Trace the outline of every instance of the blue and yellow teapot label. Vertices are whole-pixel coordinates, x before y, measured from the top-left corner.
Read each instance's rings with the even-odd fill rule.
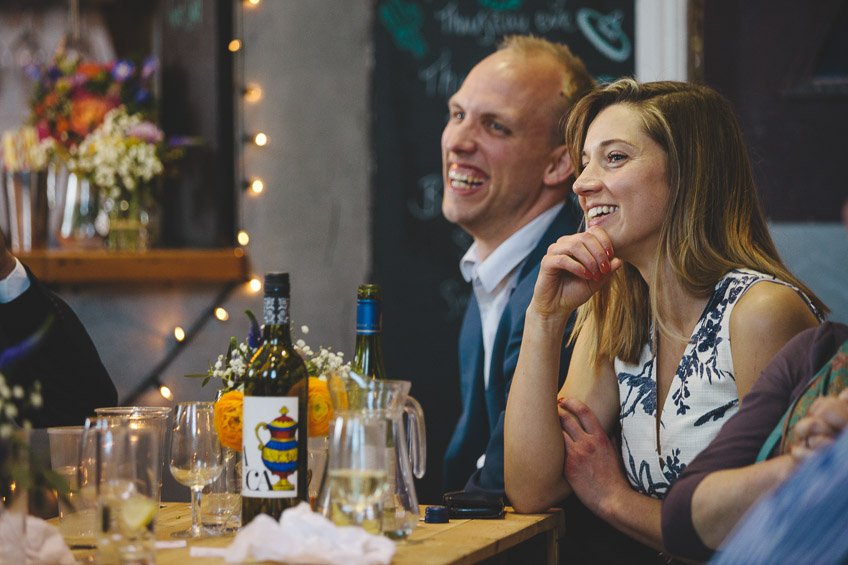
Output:
[[[243,408],[243,431],[242,435],[243,449],[242,495],[248,497],[275,498],[295,497],[297,493],[297,465],[298,449],[297,445],[298,397],[251,397],[245,396]]]

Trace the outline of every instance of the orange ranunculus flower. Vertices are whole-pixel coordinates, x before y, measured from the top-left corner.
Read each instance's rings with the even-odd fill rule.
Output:
[[[108,66],[103,64],[90,62],[80,62],[76,69],[76,72],[88,78],[92,78],[96,77],[101,73],[108,71]]]
[[[329,423],[332,418],[333,412],[329,393],[326,381],[310,376],[308,379],[308,399],[307,404],[308,420],[308,437],[315,437],[327,436],[329,432]],[[303,387],[304,381],[302,380],[289,390],[291,395],[299,394]]]
[[[243,393],[238,391],[231,391],[226,393],[214,403],[214,425],[221,444],[236,451],[242,452],[242,431]]]
[[[329,432],[329,423],[333,415],[333,411],[330,397],[326,381],[310,376],[308,386],[308,435],[311,437],[327,436]]]
[[[85,137],[101,123],[108,112],[116,106],[113,101],[90,95],[84,95],[77,98],[73,101],[70,118],[70,129],[75,133],[81,137]]]

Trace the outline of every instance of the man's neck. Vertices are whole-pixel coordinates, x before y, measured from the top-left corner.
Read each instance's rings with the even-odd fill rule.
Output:
[[[527,215],[505,230],[502,225],[500,229],[492,230],[492,234],[479,235],[473,233],[474,241],[477,246],[477,253],[480,261],[483,262],[501,245],[511,237],[550,209],[563,203],[562,201],[551,203],[533,215]]]

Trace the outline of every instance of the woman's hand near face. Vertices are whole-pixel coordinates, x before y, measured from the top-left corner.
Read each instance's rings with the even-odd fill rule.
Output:
[[[623,266],[621,259],[615,258],[611,241],[605,231],[600,228],[589,228],[587,231],[562,237],[549,247],[547,253],[542,259],[531,305],[539,315],[547,318],[560,317],[567,319],[574,310],[585,302],[606,283],[610,275]]]

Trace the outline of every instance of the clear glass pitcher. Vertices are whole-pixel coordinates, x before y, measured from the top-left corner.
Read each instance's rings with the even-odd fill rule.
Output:
[[[412,477],[423,478],[426,464],[426,442],[424,416],[420,404],[408,394],[412,383],[405,381],[375,380],[361,376],[352,371],[343,370],[329,375],[328,386],[333,408],[334,420],[330,433],[329,459],[332,463],[334,454],[333,431],[337,425],[341,428],[345,418],[360,417],[363,412],[386,418],[387,423],[386,444],[386,472],[389,485],[380,505],[382,516],[382,533],[393,540],[405,539],[417,525],[419,518],[418,502]],[[331,490],[325,473],[316,506],[317,511],[329,518],[332,511]]]

